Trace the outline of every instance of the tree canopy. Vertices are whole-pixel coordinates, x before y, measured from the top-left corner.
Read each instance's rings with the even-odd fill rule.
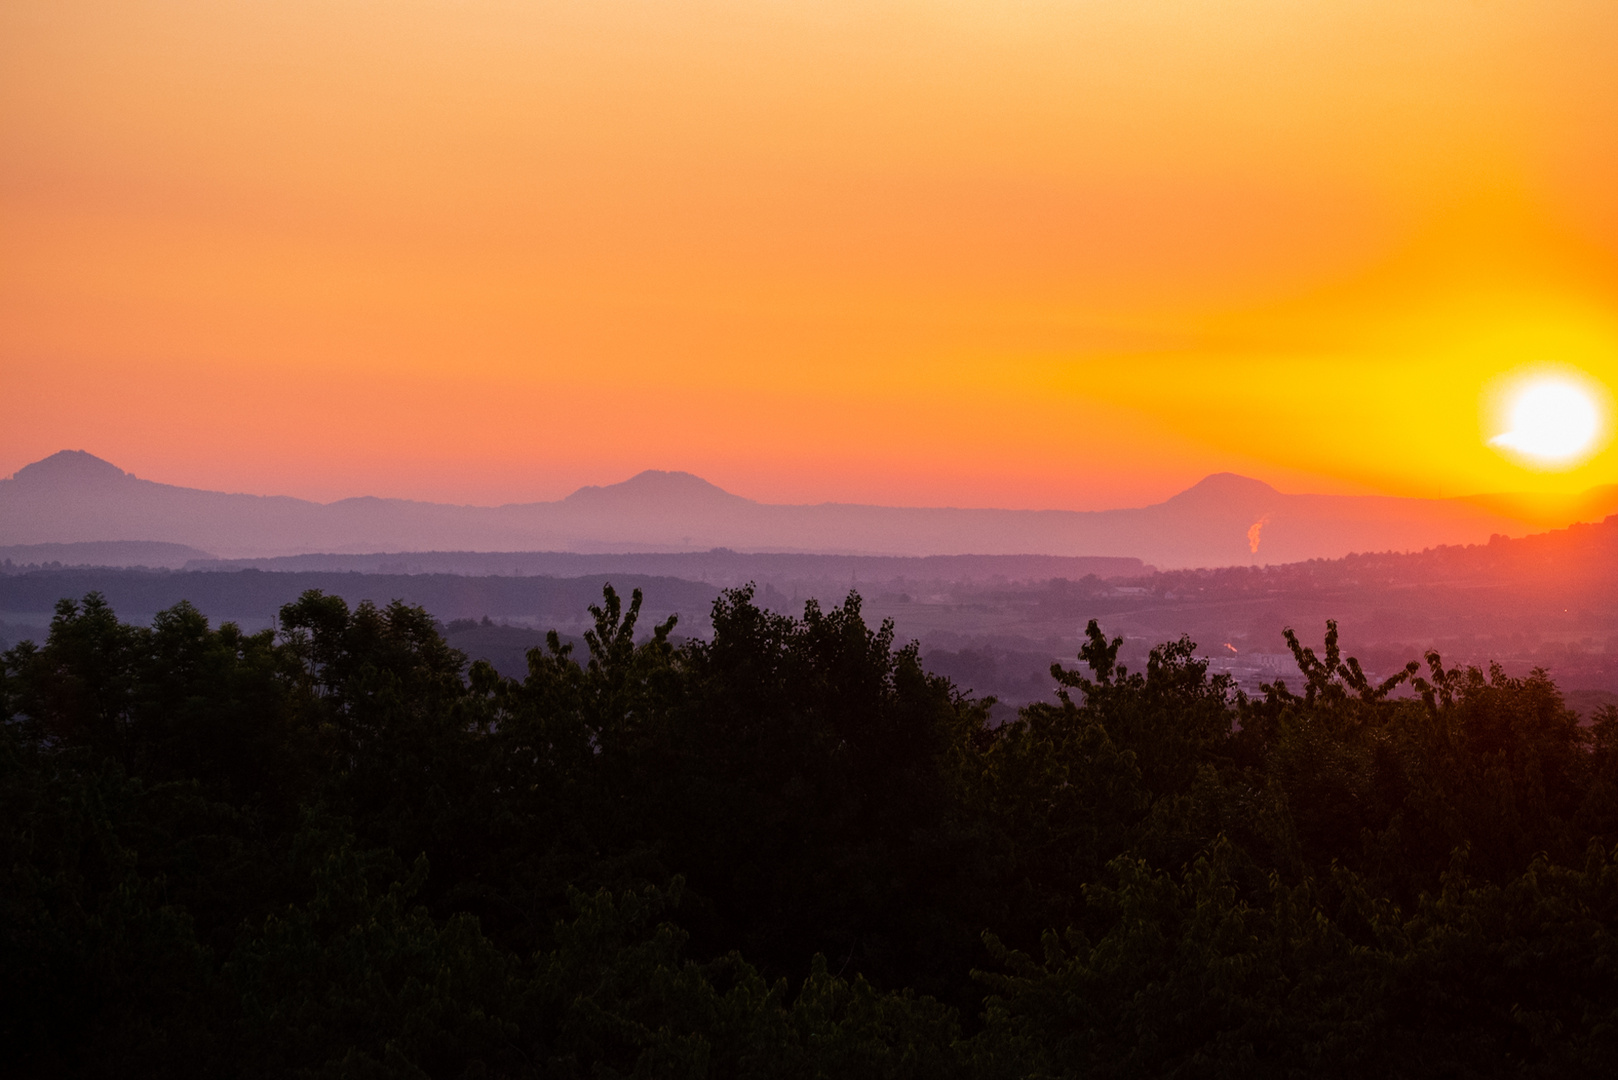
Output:
[[[1340,653],[1334,624],[1318,650],[1285,632],[1305,679],[1248,696],[1209,671],[1188,639],[1161,644],[1135,672],[1093,621],[1075,667],[1052,667],[1053,698],[1002,724],[863,614],[859,596],[791,618],[762,609],[746,587],[718,597],[709,639],[677,642],[674,620],[643,628],[639,591],[626,600],[607,587],[579,656],[554,633],[514,680],[451,649],[428,611],[307,594],[281,610],[279,631],[249,634],[180,603],[144,627],[122,623],[98,594],[59,603],[47,640],[4,653],[0,685],[0,1044],[20,1073],[49,1077],[624,1077],[1557,1076],[1601,1074],[1618,1056],[1618,711],[1581,726],[1547,675],[1448,667],[1433,653],[1380,683]]]

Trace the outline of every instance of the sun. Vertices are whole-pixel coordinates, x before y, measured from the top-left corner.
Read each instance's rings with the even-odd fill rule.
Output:
[[[1542,468],[1567,468],[1582,462],[1598,448],[1604,434],[1605,420],[1600,393],[1576,376],[1560,374],[1537,374],[1520,381],[1506,396],[1501,425],[1505,429],[1487,440],[1490,446]]]

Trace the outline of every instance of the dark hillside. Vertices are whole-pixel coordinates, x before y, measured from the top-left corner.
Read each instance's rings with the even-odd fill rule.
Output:
[[[0,576],[0,620],[19,626],[42,626],[56,597],[100,590],[122,611],[144,618],[182,598],[250,627],[270,626],[278,606],[312,586],[349,599],[403,597],[446,619],[483,618],[520,627],[583,630],[580,614],[605,581],[646,589],[656,617],[679,611],[681,634],[707,634],[706,609],[719,588],[757,582],[759,604],[777,612],[798,612],[807,598],[834,605],[851,587],[863,592],[868,613],[894,619],[899,640],[918,639],[931,663],[966,687],[1014,706],[1051,698],[1048,665],[1078,649],[1085,623],[1094,617],[1126,638],[1122,654],[1139,663],[1154,644],[1188,632],[1214,664],[1251,691],[1276,676],[1299,678],[1279,631],[1338,620],[1345,642],[1374,672],[1389,673],[1430,647],[1465,663],[1501,662],[1515,675],[1545,666],[1570,693],[1618,693],[1618,518],[1529,537],[1405,554],[1369,554],[1275,566],[1153,572],[1136,562],[1011,556],[898,559],[715,552],[613,556],[425,553],[378,556],[314,556],[272,561],[285,570],[164,573],[110,570],[37,571]],[[312,569],[310,563],[370,567],[365,574]],[[1078,574],[1098,562],[1105,573]],[[558,576],[534,576],[543,567]]]

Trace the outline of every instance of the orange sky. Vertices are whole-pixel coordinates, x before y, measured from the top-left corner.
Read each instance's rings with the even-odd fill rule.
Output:
[[[1562,364],[1618,388],[1618,6],[1610,0],[1086,0],[731,0],[388,0],[9,1],[0,7],[0,476],[64,446],[90,450],[148,479],[326,499],[364,493],[483,503],[553,497],[650,467],[688,469],[755,499],[1088,508],[1153,502],[1213,470],[1235,470],[1296,490],[1442,495],[1497,490],[1569,490],[1618,480],[1618,448],[1564,473],[1531,472],[1485,446],[1489,388],[1524,365]]]

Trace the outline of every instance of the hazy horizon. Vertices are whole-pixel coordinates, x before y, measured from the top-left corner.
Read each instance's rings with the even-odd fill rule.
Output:
[[[381,495],[373,491],[357,491],[327,499],[310,498],[285,489],[248,490],[240,487],[199,488],[164,477],[141,474],[82,447],[64,447],[27,462],[0,476],[0,480],[13,480],[22,469],[45,462],[62,454],[81,454],[118,469],[129,477],[171,487],[268,498],[290,498],[326,506],[350,500],[383,499],[475,508],[494,508],[513,505],[560,502],[585,491],[621,488],[647,478],[690,478],[727,495],[762,505],[789,506],[839,505],[891,507],[905,509],[981,509],[1027,511],[1055,510],[1085,513],[1153,506],[1193,489],[1206,481],[1228,476],[1265,485],[1284,495],[1327,495],[1349,498],[1381,498],[1444,501],[1461,501],[1499,496],[1525,496],[1552,499],[1584,495],[1612,486],[1617,480],[1580,487],[1571,486],[1539,488],[1528,485],[1508,490],[1470,491],[1444,496],[1401,494],[1370,490],[1331,490],[1327,487],[1307,490],[1289,490],[1262,477],[1227,471],[1200,474],[1181,486],[1161,495],[1144,492],[1129,501],[1103,505],[1024,505],[902,502],[862,503],[835,497],[811,503],[777,503],[723,486],[687,468],[644,467],[618,477],[597,479],[571,487],[547,498],[485,502],[442,500]]]
[[[445,551],[696,551],[711,549],[905,556],[976,555],[1045,555],[1137,558],[1164,568],[1283,563],[1369,551],[1419,550],[1437,545],[1468,544],[1601,518],[1618,510],[1618,486],[1566,497],[1490,497],[1454,500],[1290,494],[1234,473],[1213,474],[1168,499],[1147,506],[1094,511],[901,507],[843,503],[771,504],[736,496],[690,473],[646,471],[618,484],[580,488],[562,500],[483,507],[361,497],[322,504],[284,497],[211,492],[142,479],[84,451],[61,451],[0,482],[0,545],[140,540],[184,544],[226,559],[324,552]]]

